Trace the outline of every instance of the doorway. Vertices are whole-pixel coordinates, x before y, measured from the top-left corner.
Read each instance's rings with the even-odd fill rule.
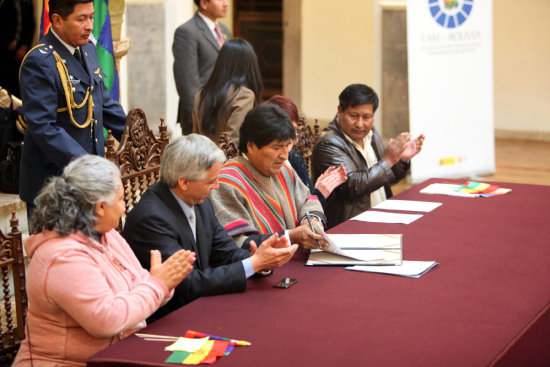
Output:
[[[246,39],[253,47],[258,57],[259,65],[263,80],[264,88],[262,92],[262,98],[267,99],[276,94],[282,94],[283,87],[282,83],[283,73],[283,47],[282,0],[234,0],[234,7],[233,21],[234,27],[234,37],[238,37]]]

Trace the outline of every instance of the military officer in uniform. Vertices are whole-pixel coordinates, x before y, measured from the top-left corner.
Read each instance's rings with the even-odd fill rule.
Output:
[[[89,39],[93,26],[94,9],[92,0],[49,0],[49,15],[52,26],[50,30],[26,56],[20,70],[20,80],[23,105],[22,111],[26,125],[26,131],[21,161],[20,186],[20,198],[26,202],[29,214],[34,199],[48,177],[60,174],[65,165],[74,157],[86,154],[104,155],[104,145],[103,126],[113,131],[114,136],[119,139],[125,124],[126,114],[118,102],[110,98],[103,80],[103,74],[98,62],[95,46]]]

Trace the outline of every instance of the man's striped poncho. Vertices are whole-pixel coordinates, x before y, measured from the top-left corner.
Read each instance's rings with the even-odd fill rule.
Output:
[[[264,176],[253,167],[245,157],[238,156],[222,166],[219,177],[219,189],[211,192],[210,197],[218,219],[230,236],[234,237],[238,245],[242,245],[248,234],[267,234],[295,228],[308,211],[317,211],[322,212],[322,207],[317,197],[310,194],[308,187],[303,183],[289,164],[285,162],[279,174],[272,176]]]

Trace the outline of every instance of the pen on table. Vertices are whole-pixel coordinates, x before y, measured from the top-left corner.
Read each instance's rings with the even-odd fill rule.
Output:
[[[310,226],[310,227],[314,234],[316,234],[316,232],[313,226],[310,216],[309,212],[306,212],[306,218]],[[322,249],[322,247],[319,240],[316,240],[317,243],[319,247],[319,249]]]

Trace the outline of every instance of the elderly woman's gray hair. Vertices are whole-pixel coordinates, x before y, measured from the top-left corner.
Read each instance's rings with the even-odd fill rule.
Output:
[[[176,186],[179,178],[185,178],[189,180],[201,180],[205,178],[208,170],[217,162],[223,163],[226,159],[225,155],[221,149],[213,142],[208,138],[202,135],[194,134],[179,137],[166,147],[161,160],[160,177],[161,182],[165,183],[168,187],[172,188]]]
[[[76,231],[82,231],[86,236],[91,236],[97,233],[94,228],[97,223],[96,215],[96,203],[103,200],[111,206],[114,202],[115,196],[121,185],[120,176],[120,170],[113,163],[102,157],[91,155],[85,155],[71,161],[65,168],[61,176],[51,178],[42,189],[34,202],[35,206],[31,216],[31,233],[38,233],[44,230],[55,230],[59,235],[64,236]]]

